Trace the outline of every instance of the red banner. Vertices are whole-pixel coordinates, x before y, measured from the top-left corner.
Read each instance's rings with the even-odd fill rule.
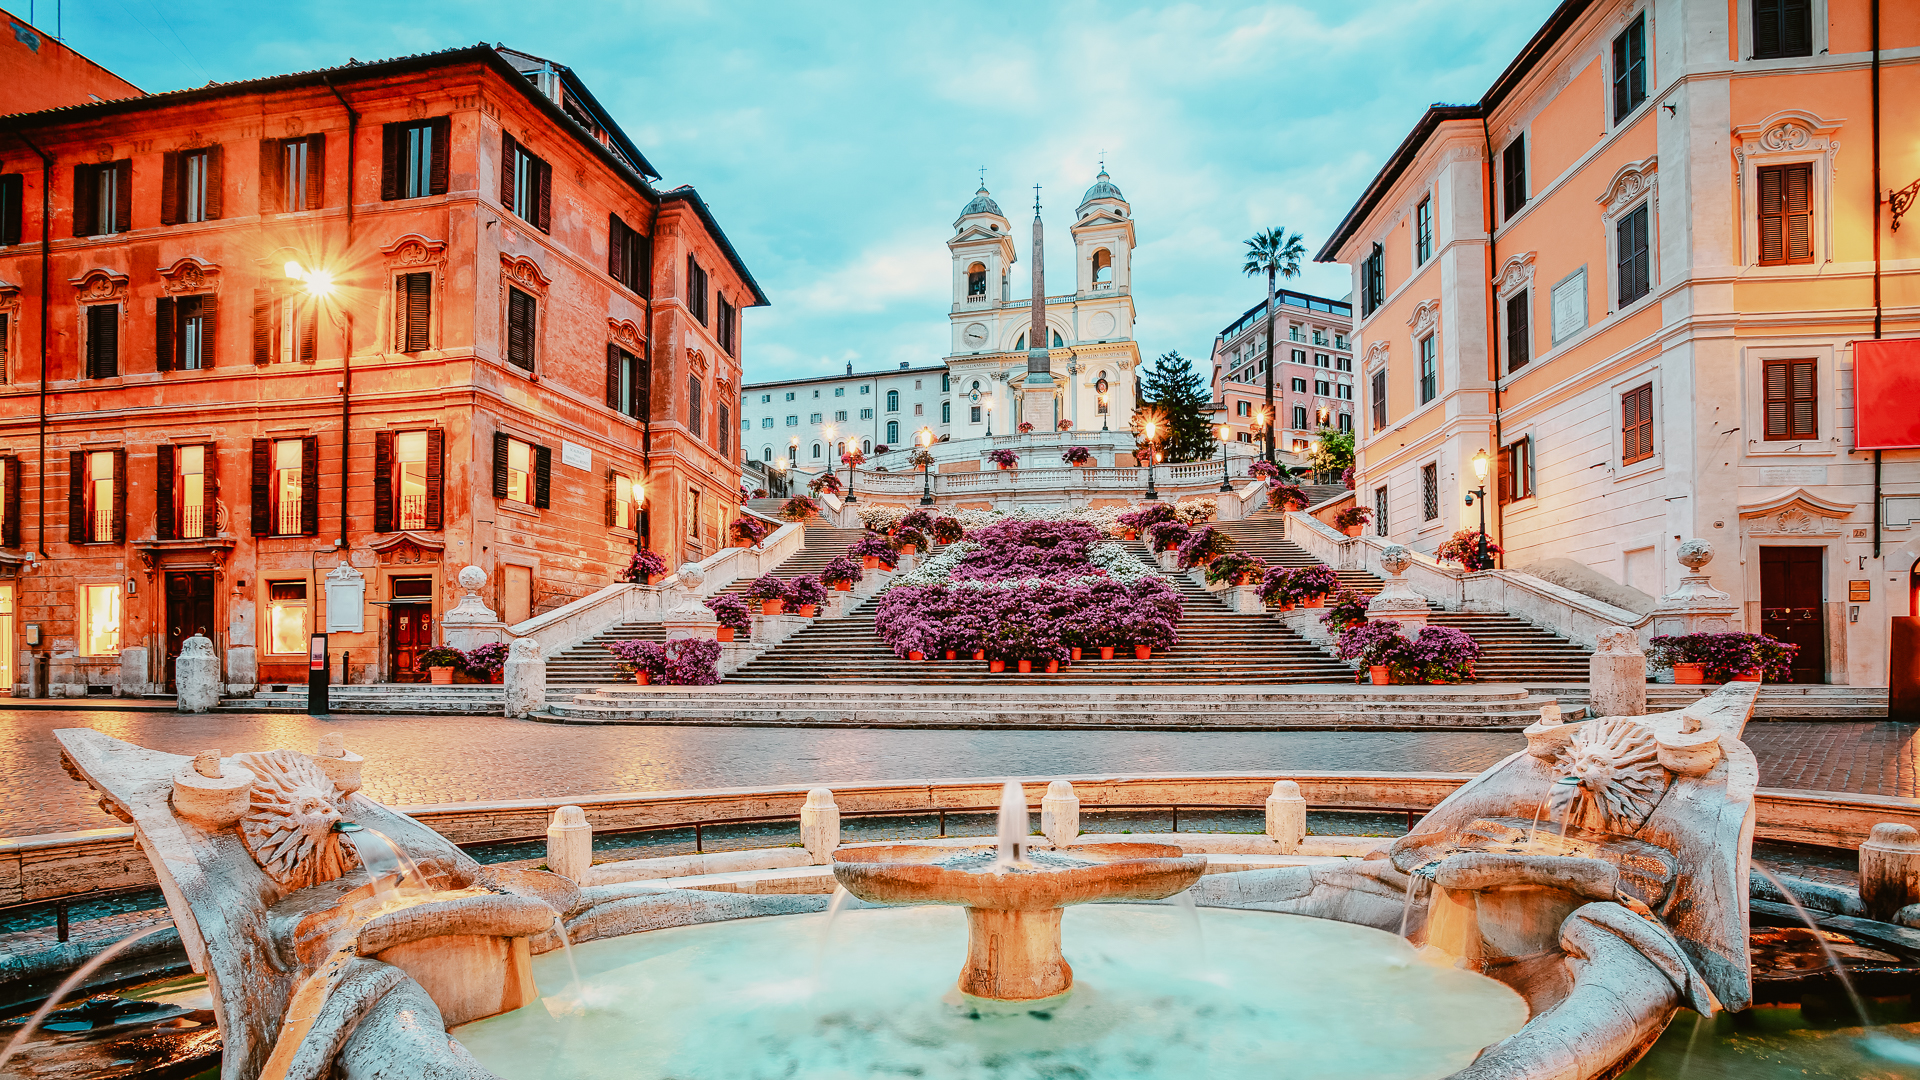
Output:
[[[1920,339],[1855,340],[1854,345],[1854,449],[1859,450],[1920,448]]]

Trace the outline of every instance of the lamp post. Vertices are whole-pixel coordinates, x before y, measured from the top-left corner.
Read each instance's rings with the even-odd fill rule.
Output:
[[[1231,434],[1230,425],[1222,424],[1219,428],[1219,435],[1222,452],[1222,482],[1219,490],[1224,493],[1230,492],[1233,490],[1229,477],[1229,441]]]
[[[1105,393],[1101,393],[1098,398],[1102,420],[1102,431],[1105,432],[1109,430],[1108,423],[1109,411],[1108,413],[1109,395]]]
[[[778,478],[776,489],[781,496],[788,494],[788,472],[790,463],[788,458],[782,457],[773,462]]]
[[[1478,499],[1480,519],[1479,523],[1478,546],[1479,552],[1478,563],[1483,567],[1488,561],[1487,547],[1488,541],[1486,530],[1486,492],[1485,483],[1489,470],[1489,461],[1487,453],[1483,447],[1473,458],[1472,463],[1479,485],[1465,497],[1466,505],[1473,506]]]
[[[930,447],[933,437],[931,429],[923,426],[917,434],[917,438],[923,453],[927,455],[922,461],[923,481],[923,494],[920,500],[920,506],[930,506],[935,503],[930,491],[930,466],[931,462]]]
[[[1144,425],[1143,432],[1147,440],[1148,462],[1148,476],[1144,499],[1150,501],[1157,501],[1159,496],[1154,486],[1154,464],[1155,458],[1154,443],[1157,427],[1155,420],[1147,420]]]
[[[985,436],[990,438],[992,436],[991,423],[993,407],[990,401],[985,406],[986,427]]]

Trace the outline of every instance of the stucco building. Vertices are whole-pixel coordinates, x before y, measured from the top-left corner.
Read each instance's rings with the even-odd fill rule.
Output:
[[[1293,453],[1306,449],[1319,429],[1352,430],[1355,403],[1354,364],[1350,336],[1353,321],[1351,303],[1282,289],[1276,293],[1274,336],[1277,365],[1273,368],[1275,448]],[[1263,299],[1222,331],[1213,342],[1211,383],[1215,426],[1226,425],[1237,443],[1262,443],[1266,420],[1266,342],[1267,302]]]
[[[903,361],[897,369],[858,373],[848,364],[845,374],[744,385],[742,394],[740,439],[746,459],[776,464],[783,459],[806,471],[840,467],[833,445],[851,440],[870,456],[878,446],[896,448],[909,444],[923,427],[931,430],[937,440],[950,434],[952,412],[946,367],[939,365],[913,367]]]
[[[305,680],[309,634],[330,629],[328,665],[357,682],[407,679],[461,593],[454,578],[469,563],[488,573],[482,599],[513,624],[607,585],[643,545],[676,562],[717,550],[739,497],[736,429],[743,309],[766,301],[693,188],[658,189],[656,172],[569,69],[513,50],[478,47],[0,117],[0,174],[24,193],[0,254],[0,492],[0,656],[9,660],[0,682],[50,681],[56,691],[163,688],[184,637],[209,633],[234,687]],[[327,608],[328,577],[361,579],[367,603],[359,619]]]
[[[1744,607],[1744,628],[1801,644],[1795,680],[1886,684],[1890,619],[1912,611],[1920,495],[1920,453],[1856,449],[1856,409],[1853,380],[1862,343],[1920,333],[1920,234],[1894,228],[1887,193],[1920,176],[1920,8],[1855,0],[1565,0],[1477,104],[1429,108],[1317,256],[1353,266],[1361,392],[1358,498],[1376,511],[1376,531],[1427,553],[1457,529],[1477,527],[1479,508],[1465,505],[1479,451],[1491,455],[1489,525],[1512,568],[1567,557],[1655,597],[1678,587],[1677,544],[1697,536],[1713,543],[1712,583]]]

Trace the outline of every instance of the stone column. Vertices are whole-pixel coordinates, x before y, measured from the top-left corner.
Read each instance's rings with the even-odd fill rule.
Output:
[[[1662,597],[1652,612],[1651,633],[1655,636],[1729,632],[1739,630],[1742,625],[1740,605],[1727,594],[1713,588],[1709,576],[1700,571],[1714,556],[1713,546],[1707,541],[1696,537],[1680,544],[1676,553],[1678,561],[1692,573],[1683,576],[1680,586],[1673,592]]]
[[[549,871],[579,883],[583,882],[592,862],[592,828],[586,819],[582,808],[572,805],[565,805],[556,810],[547,831],[546,865]]]
[[[1589,708],[1591,716],[1641,716],[1646,714],[1646,659],[1635,630],[1624,626],[1611,626],[1598,633],[1596,651],[1590,658],[1590,687]]]
[[[196,634],[185,641],[176,662],[177,711],[185,713],[206,713],[219,704],[224,688],[220,680],[220,662],[209,639],[204,635]]]
[[[1373,598],[1368,607],[1369,621],[1395,621],[1404,636],[1415,637],[1426,623],[1429,605],[1426,599],[1414,591],[1405,581],[1402,574],[1413,561],[1411,552],[1402,545],[1392,544],[1383,549],[1381,559],[1382,565],[1390,575],[1382,591]]]
[[[222,760],[219,749],[209,749],[201,752],[177,772],[172,781],[172,807],[176,814],[204,830],[211,832],[232,826],[245,816],[250,807],[251,793],[256,777],[252,771],[236,762]]]
[[[1061,848],[1070,845],[1079,835],[1079,801],[1070,782],[1063,780],[1055,780],[1050,782],[1041,804],[1041,830],[1054,847]]]
[[[510,718],[522,718],[543,707],[546,688],[546,667],[537,641],[531,638],[518,638],[511,643],[508,657],[503,666],[503,681],[505,693],[504,714]]]
[[[813,865],[828,865],[831,861],[832,853],[840,845],[840,815],[830,789],[822,787],[810,790],[800,812],[800,822],[802,841]]]
[[[1920,832],[1910,826],[1896,823],[1881,823],[1873,826],[1869,839],[1859,847],[1859,893],[1869,918],[1891,922],[1895,913],[1908,905],[1920,902]]]
[[[1306,804],[1296,781],[1282,780],[1274,783],[1272,793],[1266,801],[1265,808],[1266,831],[1284,853],[1297,853],[1306,833]]]

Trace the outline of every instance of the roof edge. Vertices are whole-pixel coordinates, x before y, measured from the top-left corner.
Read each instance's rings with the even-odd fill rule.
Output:
[[[685,202],[689,204],[715,239],[732,266],[747,284],[756,300],[752,306],[770,306],[770,301],[761,288],[695,188],[690,185],[683,185],[660,195],[661,202]]]

